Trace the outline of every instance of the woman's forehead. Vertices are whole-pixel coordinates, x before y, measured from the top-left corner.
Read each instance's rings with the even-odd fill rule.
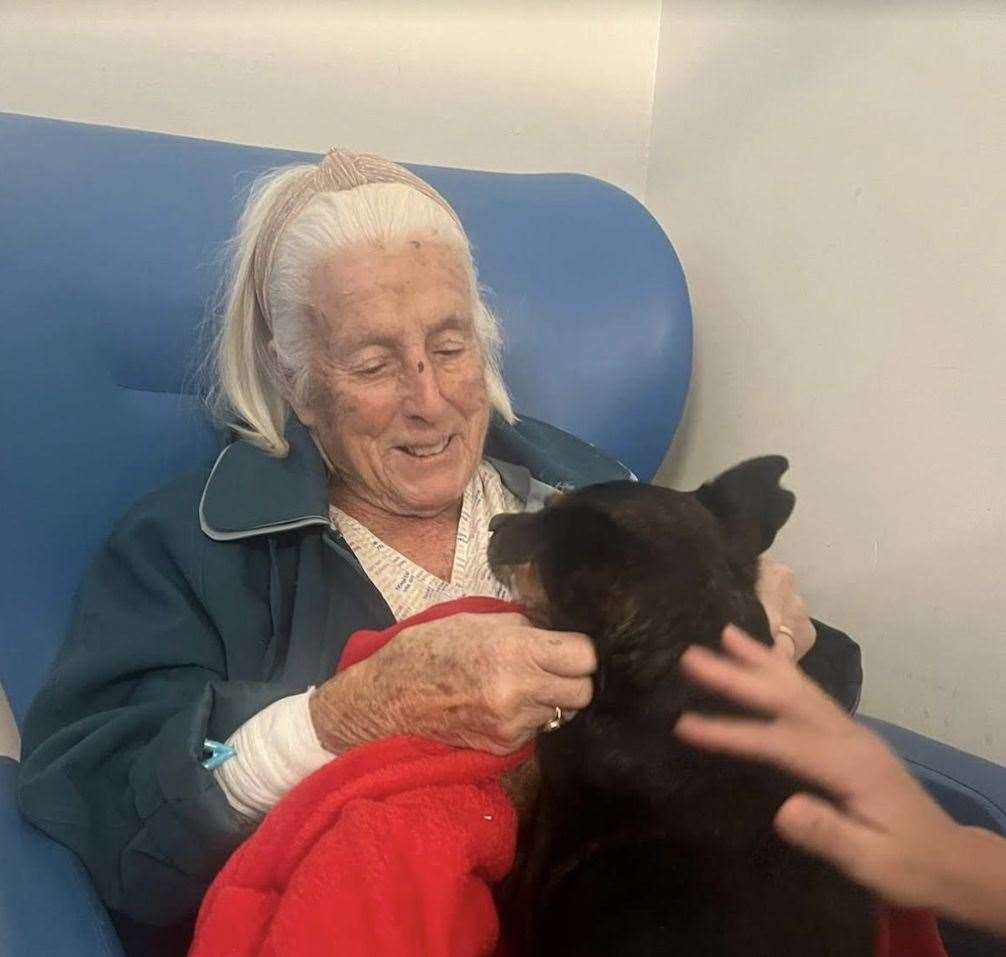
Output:
[[[337,251],[321,262],[314,276],[314,284],[320,296],[334,301],[373,296],[381,292],[397,292],[403,294],[416,291],[428,291],[440,286],[467,290],[469,282],[462,250],[436,240],[415,238],[386,247],[368,244]]]
[[[385,249],[374,246],[358,247],[337,253],[320,265],[313,278],[315,306],[328,322],[331,332],[341,337],[356,339],[376,333],[392,336],[398,323],[419,321],[426,325],[452,320],[455,326],[470,325],[472,308],[471,286],[461,251],[446,244],[416,239]]]

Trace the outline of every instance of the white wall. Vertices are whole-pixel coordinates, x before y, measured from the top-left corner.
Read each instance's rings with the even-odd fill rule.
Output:
[[[664,3],[646,202],[670,232],[689,278],[698,336],[696,375],[685,427],[660,477],[675,484],[697,483],[746,455],[780,451],[790,456],[798,510],[776,549],[796,569],[814,613],[848,629],[863,645],[866,670],[863,709],[1006,763],[1006,419],[1006,7],[970,3]]]
[[[515,171],[577,169],[600,176],[642,196],[660,12],[659,0],[337,0],[17,0],[0,0],[0,110],[320,152],[336,144],[412,162]]]
[[[643,0],[408,0],[167,3],[0,0],[0,109],[244,142],[320,150],[337,143],[417,162],[509,170],[576,170],[606,178],[647,201],[674,240],[690,280],[698,335],[696,379],[685,428],[660,477],[681,485],[697,482],[748,454],[780,450],[791,456],[799,506],[777,549],[796,569],[815,613],[850,630],[864,645],[867,673],[864,709],[1006,762],[1001,700],[1006,683],[1006,593],[997,580],[1006,563],[1003,386],[1006,224],[1006,15],[1001,4],[784,0],[698,2]]]

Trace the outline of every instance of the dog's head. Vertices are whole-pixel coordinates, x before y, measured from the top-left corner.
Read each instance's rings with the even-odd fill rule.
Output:
[[[548,627],[585,632],[595,640],[603,673],[646,681],[660,679],[690,643],[717,644],[722,627],[731,620],[767,642],[767,624],[754,592],[758,555],[769,547],[791,512],[796,498],[778,484],[789,463],[780,456],[747,460],[690,494],[641,483],[622,481],[596,485],[552,498],[540,512],[494,517],[488,557],[493,571],[519,594],[533,620]]]
[[[680,655],[693,642],[716,648],[724,625],[733,621],[767,644],[771,641],[765,613],[755,593],[759,553],[767,549],[793,509],[795,497],[778,484],[789,463],[782,457],[766,457],[744,462],[693,492],[685,493],[646,484],[622,481],[596,485],[552,498],[540,512],[495,516],[488,557],[495,575],[512,586],[536,625],[583,632],[593,639],[599,660],[592,703],[576,720],[543,738],[538,749],[543,771],[618,795],[635,794],[659,803],[672,791],[696,798],[681,805],[697,809],[690,831],[715,828],[734,811],[706,814],[709,804],[703,790],[731,773],[728,762],[673,742],[670,730],[682,710],[730,711],[730,706],[682,680],[677,668]],[[748,826],[738,819],[735,830],[741,835]],[[760,782],[758,786],[770,804],[773,799]]]

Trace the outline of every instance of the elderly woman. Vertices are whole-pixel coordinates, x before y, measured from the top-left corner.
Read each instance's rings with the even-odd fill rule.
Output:
[[[390,161],[335,150],[319,164],[273,171],[257,184],[241,219],[215,353],[214,409],[235,437],[209,470],[181,478],[143,500],[118,525],[85,581],[65,648],[26,722],[19,798],[25,815],[82,857],[107,905],[138,952],[154,953],[154,944],[137,936],[143,925],[185,925],[223,861],[288,790],[318,767],[359,743],[402,732],[498,753],[512,752],[552,721],[567,720],[590,702],[594,655],[587,635],[540,631],[518,614],[458,616],[407,628],[377,655],[332,678],[347,637],[360,628],[382,628],[439,602],[465,595],[509,596],[486,566],[489,519],[498,512],[536,508],[556,488],[627,476],[624,467],[553,427],[515,417],[500,373],[500,335],[480,296],[468,241],[454,210],[429,185]],[[763,577],[763,598],[777,634],[800,654],[814,642],[814,630],[786,573],[772,566]]]

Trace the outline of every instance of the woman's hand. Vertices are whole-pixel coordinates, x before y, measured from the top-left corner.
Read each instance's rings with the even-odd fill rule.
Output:
[[[680,659],[685,677],[765,716],[765,720],[715,717],[690,713],[683,715],[675,727],[676,736],[692,746],[771,763],[821,788],[832,797],[832,803],[802,792],[783,803],[774,824],[783,839],[812,854],[823,858],[888,901],[906,907],[924,906],[1001,933],[1006,932],[1006,842],[987,832],[959,826],[934,803],[877,735],[853,721],[788,660],[729,626],[723,633],[724,656],[700,647],[690,647]]]
[[[812,647],[816,639],[816,629],[808,616],[805,604],[800,594],[796,591],[793,570],[773,560],[762,556],[759,563],[759,572],[756,588],[757,595],[765,610],[775,646],[779,653],[799,661]]]
[[[322,745],[337,753],[362,742],[396,734],[414,734],[451,745],[504,754],[520,749],[561,708],[567,718],[590,703],[596,660],[593,645],[584,634],[537,629],[522,614],[459,614],[405,628],[381,650],[320,686],[311,700],[311,714]]]

